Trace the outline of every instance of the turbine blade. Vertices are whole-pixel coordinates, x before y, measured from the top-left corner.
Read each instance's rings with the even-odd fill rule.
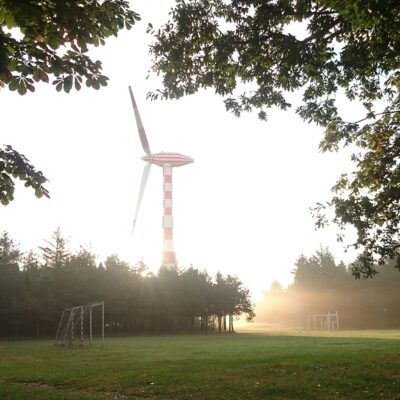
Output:
[[[148,162],[145,166],[143,170],[142,178],[140,186],[139,192],[136,209],[132,228],[131,235],[133,235],[134,230],[136,223],[139,211],[143,196],[146,185],[148,178],[151,166],[151,162]]]
[[[151,155],[151,153],[149,145],[147,138],[141,119],[135,99],[132,90],[130,86],[129,85],[129,90],[133,108],[140,139],[144,150],[147,155]]]

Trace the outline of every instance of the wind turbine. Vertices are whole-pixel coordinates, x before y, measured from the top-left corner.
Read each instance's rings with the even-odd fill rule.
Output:
[[[172,172],[173,168],[185,165],[193,162],[193,158],[177,153],[163,152],[152,154],[149,145],[134,96],[130,85],[129,90],[138,130],[140,139],[143,149],[146,155],[141,158],[146,162],[143,172],[138,198],[132,232],[135,227],[144,192],[152,164],[162,167],[163,171],[163,242],[162,265],[172,267],[176,265],[176,256],[174,251],[173,240],[172,192]]]

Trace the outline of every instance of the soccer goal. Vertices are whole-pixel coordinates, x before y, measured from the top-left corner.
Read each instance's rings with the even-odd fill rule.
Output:
[[[85,325],[88,326],[89,332],[90,346],[93,346],[93,317],[94,309],[101,307],[101,321],[100,325],[101,331],[101,346],[104,347],[104,301],[102,302],[93,302],[88,304],[65,309],[63,310],[58,327],[55,341],[55,345],[67,347],[84,346],[85,329]],[[87,318],[85,319],[89,315],[89,320],[87,324]],[[76,343],[78,339],[80,341]]]
[[[339,316],[337,310],[335,313],[329,312],[326,314],[315,314],[307,316],[307,326],[308,330],[312,330],[331,331],[339,330]]]

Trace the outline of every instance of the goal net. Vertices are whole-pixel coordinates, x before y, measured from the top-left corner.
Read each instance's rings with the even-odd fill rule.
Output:
[[[86,305],[82,305],[69,308],[63,310],[58,327],[55,340],[55,345],[67,347],[80,346],[84,346],[85,333],[88,332],[89,336],[90,346],[93,346],[93,329],[94,325],[98,328],[99,326],[101,330],[101,340],[102,348],[104,345],[104,302],[93,302]],[[93,310],[97,308],[101,308],[101,319],[97,318],[94,324],[94,320]]]

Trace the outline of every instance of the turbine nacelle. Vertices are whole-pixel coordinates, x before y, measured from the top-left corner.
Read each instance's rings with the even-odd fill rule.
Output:
[[[189,164],[193,162],[193,159],[187,156],[178,153],[160,152],[161,153],[152,154],[142,157],[143,160],[156,165],[163,167],[166,165],[170,165],[172,167],[177,167]]]

